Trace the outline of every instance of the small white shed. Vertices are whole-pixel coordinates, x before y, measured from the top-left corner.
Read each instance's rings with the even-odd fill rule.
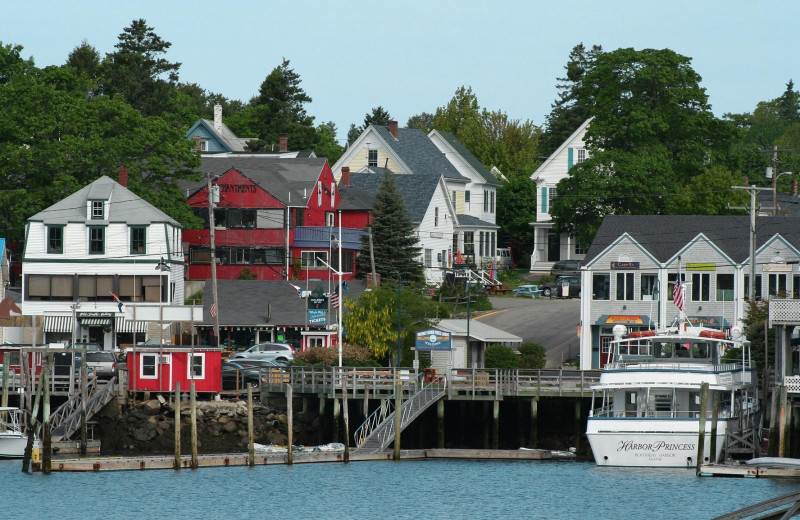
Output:
[[[483,368],[486,347],[497,344],[502,344],[517,350],[523,338],[475,320],[469,320],[469,325],[466,319],[446,319],[439,322],[436,327],[451,333],[452,352],[444,351],[431,351],[431,367],[443,372],[447,370],[452,354],[452,368],[456,369],[473,368]],[[467,348],[467,331],[469,327],[469,348]]]

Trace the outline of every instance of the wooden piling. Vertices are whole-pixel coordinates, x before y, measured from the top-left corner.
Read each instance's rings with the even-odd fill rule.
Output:
[[[88,373],[87,354],[88,350],[85,342],[81,350],[80,388],[81,398],[81,424],[80,429],[81,433],[80,440],[80,455],[85,457],[87,452],[88,436],[87,412],[86,405],[88,398]],[[72,356],[76,356],[76,352],[73,352]]]
[[[705,437],[705,428],[708,399],[708,390],[709,384],[705,382],[701,384],[701,388],[700,399],[701,397],[698,431],[698,448],[696,464],[696,474],[699,476],[702,463],[703,465]]]
[[[174,448],[174,469],[177,470],[181,469],[181,427],[180,423],[181,419],[180,412],[180,382],[176,382],[175,385],[174,412],[174,433],[175,437]]]
[[[8,407],[8,384],[10,364],[10,360],[11,356],[7,354],[3,356],[2,379],[2,400],[0,401],[0,405],[4,407]]]
[[[789,433],[788,429],[790,418],[790,413],[787,409],[788,405],[788,392],[785,385],[780,385],[780,406],[779,419],[779,434],[778,457],[788,457],[788,452]]]
[[[581,442],[581,438],[584,430],[581,426],[581,416],[582,402],[581,398],[576,398],[575,403],[575,414],[574,418],[575,422],[575,446],[576,452],[580,452]]]
[[[778,456],[779,436],[780,431],[778,413],[780,391],[778,386],[773,386],[770,401],[770,420],[769,425],[768,456]]]
[[[718,419],[721,402],[721,396],[719,391],[712,391],[713,393],[710,438],[710,463],[718,463],[716,455],[717,451],[717,441]]]
[[[252,468],[255,464],[254,434],[253,398],[253,389],[249,384],[248,386],[247,415],[248,437],[248,466]]]
[[[402,384],[400,381],[396,381],[395,386],[395,399],[394,436],[394,444],[393,459],[396,461],[400,460],[402,420]]]
[[[530,423],[529,427],[530,431],[530,437],[529,448],[536,448],[538,443],[538,398],[534,398],[531,402],[531,408]]]
[[[287,410],[287,463],[292,466],[293,462],[293,452],[292,448],[293,442],[293,410],[292,406],[293,390],[291,384],[287,383],[286,388]]]
[[[437,447],[440,449],[444,449],[445,445],[445,403],[444,399],[440,399],[437,403]]]
[[[53,366],[52,353],[48,353],[46,365],[43,378],[44,379],[43,412],[42,447],[42,472],[48,475],[51,471],[52,448],[50,426],[50,403],[49,380],[49,376]]]
[[[333,429],[332,436],[333,442],[339,442],[339,433],[341,426],[341,402],[339,398],[333,398]]]
[[[29,472],[31,459],[34,458],[34,462],[38,462],[37,457],[34,457],[35,429],[35,426],[38,421],[38,412],[39,410],[43,385],[42,382],[44,375],[43,373],[39,380],[39,384],[36,385],[35,398],[33,403],[33,407],[28,425],[27,434],[27,443],[23,458],[23,463],[22,472],[27,473]]]
[[[196,394],[196,390],[195,381],[192,379],[190,389],[190,399],[191,421],[191,469],[197,469],[198,465],[198,453],[197,430],[197,417]]]
[[[489,441],[490,437],[489,432],[490,425],[489,414],[489,402],[483,402],[479,404],[481,408],[482,430],[482,449],[490,449]]]
[[[319,416],[320,424],[318,430],[318,444],[324,444],[326,441],[325,434],[326,436],[326,429],[325,425],[326,419],[325,415],[326,405],[326,398],[323,394],[319,398]]]
[[[348,463],[350,459],[349,436],[349,424],[348,401],[347,379],[346,377],[342,379],[343,397],[343,406],[344,428],[344,462]]]
[[[492,449],[497,450],[499,447],[499,424],[500,400],[494,400],[493,402],[492,441]]]

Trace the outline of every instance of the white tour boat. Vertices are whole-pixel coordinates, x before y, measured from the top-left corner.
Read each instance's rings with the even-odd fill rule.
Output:
[[[19,458],[23,457],[27,442],[27,436],[22,432],[21,417],[23,411],[18,408],[10,407],[0,407],[0,458]]]
[[[757,438],[760,416],[758,411],[756,371],[750,357],[749,344],[739,327],[733,327],[729,333],[714,329],[690,325],[681,309],[677,325],[664,330],[643,330],[629,333],[624,325],[614,326],[613,356],[603,369],[599,383],[593,386],[592,409],[588,418],[587,435],[597,465],[613,466],[658,467],[695,467],[697,462],[701,403],[701,384],[708,383],[709,388],[705,428],[703,463],[719,461],[727,441],[731,446],[726,456],[737,450],[746,451],[747,441]],[[712,410],[712,392],[720,393],[720,405],[716,426],[715,453],[711,454]]]

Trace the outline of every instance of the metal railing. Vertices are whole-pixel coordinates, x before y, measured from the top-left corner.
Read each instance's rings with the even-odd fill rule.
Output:
[[[53,440],[66,439],[80,429],[82,411],[81,400],[81,393],[76,393],[50,416]],[[116,384],[116,376],[100,385],[95,377],[88,383],[87,392],[88,396],[85,407],[87,420],[109,402],[113,397]]]

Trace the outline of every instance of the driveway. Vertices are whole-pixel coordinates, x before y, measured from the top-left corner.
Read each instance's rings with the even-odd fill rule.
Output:
[[[579,339],[577,335],[579,321],[580,299],[552,299],[546,298],[534,299],[522,297],[490,297],[494,312],[476,318],[484,323],[519,336],[526,342],[537,342],[547,347],[547,368],[558,368],[564,361],[577,358],[579,347]]]

